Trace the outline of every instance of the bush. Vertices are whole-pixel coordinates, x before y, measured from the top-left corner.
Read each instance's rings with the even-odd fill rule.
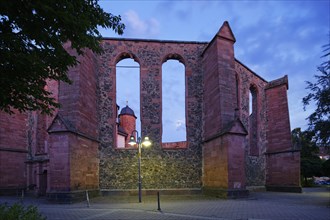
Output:
[[[326,176],[330,177],[330,159],[329,159],[325,161],[324,161],[322,165],[323,170],[323,174]]]
[[[6,203],[4,204],[0,204],[0,220],[46,220],[46,217],[42,216],[39,212],[37,208],[37,207],[31,205],[26,207],[23,206],[23,205],[16,203],[11,206],[10,206]]]
[[[301,177],[301,183],[302,187],[313,187],[315,186],[313,178],[307,178]]]

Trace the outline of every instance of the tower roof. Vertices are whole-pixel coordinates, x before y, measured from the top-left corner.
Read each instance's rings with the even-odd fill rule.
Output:
[[[225,21],[221,27],[220,28],[217,34],[217,36],[218,36],[224,39],[231,41],[235,43],[236,41],[235,37],[232,31],[228,22],[229,21]]]
[[[122,108],[121,112],[120,110],[120,115],[118,116],[125,115],[130,115],[136,118],[137,118],[135,115],[134,111],[127,105],[125,106],[127,107]]]

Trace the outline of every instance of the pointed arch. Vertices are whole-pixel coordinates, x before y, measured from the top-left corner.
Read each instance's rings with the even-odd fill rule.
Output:
[[[185,62],[182,56],[178,54],[167,54],[162,61],[162,144],[163,148],[185,148],[186,146],[187,135],[186,122],[186,73]]]
[[[137,119],[132,121],[134,125],[134,130],[136,129],[139,133],[141,130],[140,101],[140,66],[139,61],[135,55],[130,53],[123,52],[116,57],[116,68],[115,73],[116,83],[116,111],[115,109],[117,119],[116,122],[116,148],[127,148],[128,145],[126,144],[131,134],[129,134],[125,131],[133,129],[122,127],[124,126],[119,117],[120,113],[122,109],[129,106],[133,110],[135,115],[136,115]],[[128,126],[133,126],[132,124]]]
[[[167,54],[162,60],[162,64],[163,64],[169,60],[176,60],[183,64],[185,66],[186,66],[184,58],[180,55],[176,53],[170,53],[172,54]]]
[[[119,54],[115,59],[115,65],[116,65],[123,60],[129,58],[129,59],[133,59],[134,61],[140,65],[140,61],[139,60],[135,54],[126,52],[123,52]]]

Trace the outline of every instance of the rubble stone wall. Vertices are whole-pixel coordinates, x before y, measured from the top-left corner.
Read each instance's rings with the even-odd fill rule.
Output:
[[[149,189],[158,188],[200,188],[202,184],[201,180],[202,172],[202,91],[202,84],[201,55],[207,43],[184,42],[106,39],[102,41],[102,46],[105,52],[98,59],[98,91],[99,103],[98,108],[100,140],[100,189],[136,189],[138,177],[137,149],[116,149],[115,143],[116,97],[116,63],[125,58],[133,58],[140,66],[140,88],[142,136],[148,136],[153,143],[150,148],[142,149],[142,158],[141,169],[143,188]],[[166,149],[162,147],[161,139],[162,131],[162,97],[162,76],[162,64],[169,59],[177,59],[185,66],[186,92],[186,104],[187,147],[183,149]]]

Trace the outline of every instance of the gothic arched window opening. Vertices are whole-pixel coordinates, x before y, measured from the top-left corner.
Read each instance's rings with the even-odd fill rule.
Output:
[[[187,135],[186,132],[186,104],[185,67],[182,63],[177,60],[170,59],[163,63],[162,68],[162,144],[163,148],[185,148],[186,146]]]
[[[140,68],[139,64],[130,58],[124,58],[117,63],[116,68],[116,88],[117,120],[117,144],[116,148],[127,148],[132,147],[128,143],[131,134],[133,130],[141,131],[140,106]]]

